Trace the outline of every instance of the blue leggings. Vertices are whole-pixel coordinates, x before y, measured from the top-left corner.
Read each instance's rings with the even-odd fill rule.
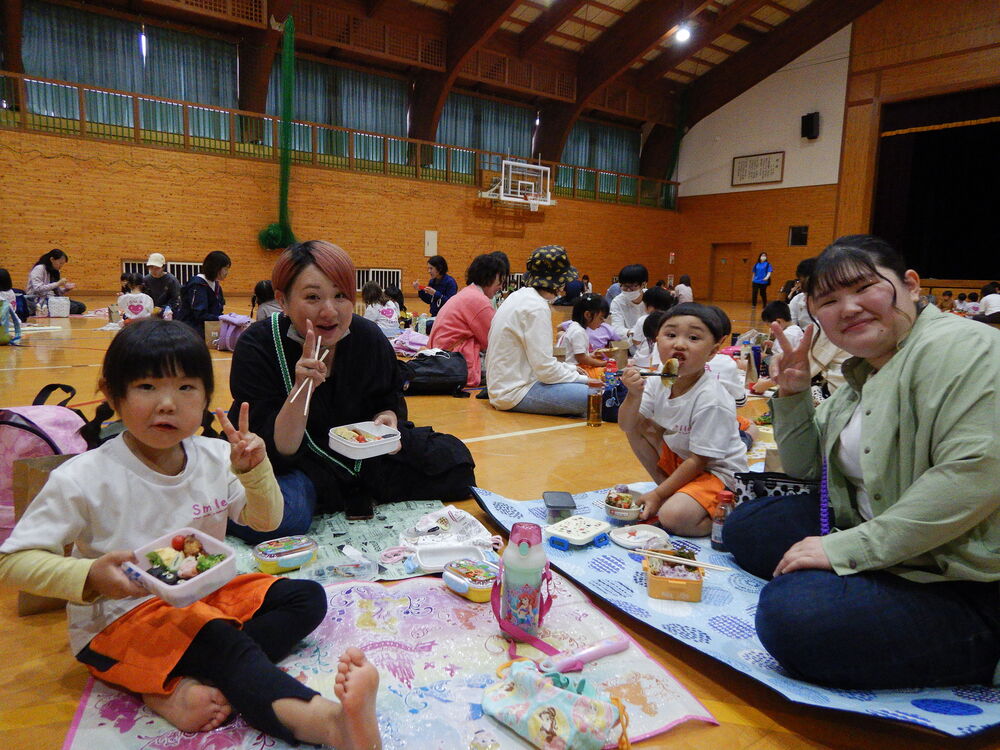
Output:
[[[826,570],[801,570],[773,579],[763,588],[756,613],[757,634],[762,644],[790,674],[807,681],[845,688],[872,689],[942,686],[974,683],[993,684],[1000,655],[1000,584],[965,581],[917,583],[881,570],[842,576]],[[763,498],[742,504],[725,520],[724,543],[743,569],[767,579],[789,547],[804,537],[819,535],[819,501],[813,496]]]

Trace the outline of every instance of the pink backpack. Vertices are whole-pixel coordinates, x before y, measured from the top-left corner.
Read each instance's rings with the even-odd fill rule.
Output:
[[[13,462],[19,459],[53,455],[81,453],[88,449],[88,443],[79,431],[87,423],[78,413],[65,406],[76,392],[70,387],[57,384],[45,387],[36,397],[32,406],[0,409],[0,543],[7,539],[14,524],[13,495]],[[56,388],[61,388],[71,394],[58,405],[42,405]]]
[[[221,351],[234,351],[239,336],[254,322],[253,319],[247,316],[233,313],[228,313],[219,316],[220,328],[216,348]]]

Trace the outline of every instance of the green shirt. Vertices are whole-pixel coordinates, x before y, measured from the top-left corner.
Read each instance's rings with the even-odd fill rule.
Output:
[[[877,372],[864,360],[852,357],[842,368],[848,384],[814,409],[809,391],[772,401],[776,437],[785,471],[800,478],[820,477],[820,447],[827,462],[829,494],[838,529],[823,539],[823,547],[836,573],[843,575],[884,568],[914,581],[966,580],[987,582],[1000,580],[1000,330],[941,312],[934,306],[925,307],[891,359]],[[865,521],[858,511],[853,489],[835,459],[838,437],[859,405],[862,414],[860,467],[875,518]]]

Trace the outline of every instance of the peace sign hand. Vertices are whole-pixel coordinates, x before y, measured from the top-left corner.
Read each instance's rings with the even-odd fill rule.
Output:
[[[266,448],[263,439],[249,430],[249,402],[243,402],[240,407],[239,424],[239,430],[235,429],[222,409],[217,409],[215,413],[231,446],[231,463],[235,471],[239,473],[244,473],[256,467],[266,456]]]
[[[812,381],[809,354],[815,330],[815,326],[811,324],[807,326],[805,334],[797,347],[791,347],[781,327],[776,323],[771,323],[772,332],[782,347],[782,352],[777,361],[777,371],[771,374],[779,389],[779,396],[789,396],[809,389]]]

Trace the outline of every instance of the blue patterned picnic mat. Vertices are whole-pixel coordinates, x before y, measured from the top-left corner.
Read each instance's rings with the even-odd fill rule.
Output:
[[[578,584],[633,617],[767,685],[794,702],[908,722],[954,736],[970,735],[1000,724],[1000,689],[978,685],[900,690],[845,690],[824,687],[792,679],[763,647],[756,635],[754,619],[760,591],[766,582],[737,568],[731,555],[715,552],[705,538],[672,537],[673,546],[693,550],[699,559],[735,568],[731,573],[710,572],[704,581],[702,602],[696,603],[652,599],[647,596],[640,555],[613,544],[598,549],[591,545],[562,551],[546,546],[549,562]],[[508,532],[515,522],[527,521],[546,525],[546,513],[543,500],[517,501],[478,488],[473,490],[483,508]],[[607,488],[574,495],[578,514],[605,520],[603,504]],[[629,485],[643,492],[653,488],[653,483]]]

